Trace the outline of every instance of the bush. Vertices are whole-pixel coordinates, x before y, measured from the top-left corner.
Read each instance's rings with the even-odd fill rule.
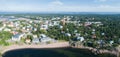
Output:
[[[118,46],[120,44],[114,43],[113,46],[114,47]]]
[[[2,57],[2,54],[0,52],[0,57]]]

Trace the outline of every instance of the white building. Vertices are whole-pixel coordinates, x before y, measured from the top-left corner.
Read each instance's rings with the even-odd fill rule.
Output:
[[[55,40],[51,38],[46,36],[45,34],[41,34],[40,38],[40,42],[41,42],[45,43],[50,41],[54,41]]]
[[[2,31],[4,28],[5,27],[0,27],[0,31]]]
[[[15,41],[20,41],[21,39],[24,35],[25,34],[16,34],[12,36],[12,40]]]
[[[44,25],[46,24],[40,26],[42,27],[39,29],[43,30],[47,30],[48,29],[48,25]]]
[[[77,37],[78,40],[82,42],[83,41],[85,40],[84,37]]]
[[[45,42],[43,43],[47,42],[52,41],[54,40],[48,37],[43,37],[45,38],[40,38],[40,42]]]
[[[11,31],[11,29],[7,28],[5,28],[4,31]]]
[[[34,44],[40,43],[39,38],[33,38],[32,43],[36,43]]]

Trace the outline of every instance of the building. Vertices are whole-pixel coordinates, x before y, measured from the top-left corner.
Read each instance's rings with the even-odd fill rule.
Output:
[[[22,34],[16,34],[12,36],[12,40],[15,41],[20,41],[21,39],[24,35]]]
[[[47,30],[48,29],[48,25],[43,24],[43,26],[42,24],[40,29],[43,30]]]
[[[40,37],[40,42],[46,43],[47,42],[53,42],[55,40],[51,38],[46,36],[45,34],[41,34]]]
[[[40,42],[43,42],[44,43],[52,41],[54,39],[52,39],[48,37],[42,37],[44,38],[40,38]]]
[[[32,44],[33,43],[35,44],[40,43],[39,38],[33,38],[32,40]]]

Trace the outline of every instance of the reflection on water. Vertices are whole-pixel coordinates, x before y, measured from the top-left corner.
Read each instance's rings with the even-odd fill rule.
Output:
[[[91,52],[91,51],[83,49],[67,48],[59,48],[45,49],[33,49],[29,48],[31,49],[21,49],[13,50],[9,51],[4,54],[3,53],[3,57],[116,57],[114,55],[110,55],[106,54],[102,55],[95,55],[92,53]]]

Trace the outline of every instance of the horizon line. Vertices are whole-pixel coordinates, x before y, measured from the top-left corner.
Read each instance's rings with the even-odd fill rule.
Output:
[[[0,12],[0,14],[120,14],[120,12],[64,12],[62,11],[58,12],[54,12],[50,11],[52,12]]]

